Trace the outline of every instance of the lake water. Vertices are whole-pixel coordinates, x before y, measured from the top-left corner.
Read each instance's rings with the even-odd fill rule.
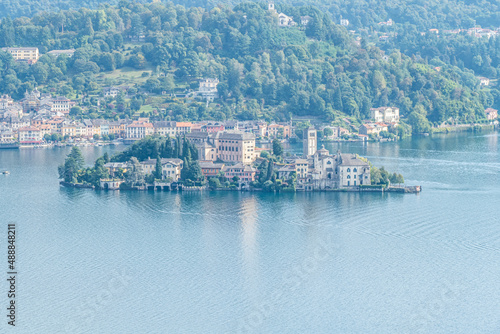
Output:
[[[62,162],[70,148],[0,151],[0,170],[7,169],[12,175],[0,175],[0,278],[1,333],[416,333],[500,333],[500,154],[498,133],[419,138],[395,143],[327,144],[327,150],[358,153],[369,158],[375,165],[404,175],[408,185],[422,185],[424,191],[420,195],[337,193],[313,193],[279,194],[224,192],[189,193],[105,192],[61,188],[57,181],[57,165]],[[14,330],[7,325],[7,251],[6,240],[7,222],[15,222],[17,231],[17,325]],[[111,148],[82,148],[88,163]]]

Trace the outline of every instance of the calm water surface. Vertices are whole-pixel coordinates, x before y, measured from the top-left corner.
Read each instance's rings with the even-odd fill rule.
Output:
[[[62,162],[70,148],[8,151],[0,151],[0,170],[9,169],[12,175],[0,175],[0,263],[0,277],[6,276],[6,223],[16,221],[18,234],[17,326],[14,330],[6,325],[7,283],[3,277],[0,284],[1,333],[500,333],[500,154],[498,133],[472,135],[452,135],[381,144],[327,144],[326,149],[357,153],[368,157],[375,165],[404,174],[407,184],[424,186],[421,195],[336,193],[262,194],[227,192],[197,194],[163,193],[101,192],[60,188],[57,182],[57,165]],[[82,148],[88,163],[111,148]]]

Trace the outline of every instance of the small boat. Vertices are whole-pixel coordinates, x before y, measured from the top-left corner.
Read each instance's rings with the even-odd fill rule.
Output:
[[[7,171],[4,171],[1,173],[5,175],[10,174],[10,172],[6,170]]]

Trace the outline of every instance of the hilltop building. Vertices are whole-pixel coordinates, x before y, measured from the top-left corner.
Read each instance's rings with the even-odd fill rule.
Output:
[[[75,49],[69,49],[65,50],[53,50],[48,52],[47,54],[54,56],[57,58],[58,57],[61,55],[65,55],[69,58],[70,58],[74,55],[75,51]]]
[[[286,14],[282,13],[277,13],[277,11],[275,7],[274,1],[269,1],[268,4],[268,10],[273,14],[278,16],[278,26],[281,27],[288,27],[295,26],[297,23],[293,21],[293,17],[287,16]],[[307,23],[302,25],[307,25],[309,22],[308,20]]]
[[[201,97],[209,101],[213,101],[214,99],[218,98],[218,94],[217,85],[219,84],[219,80],[216,78],[208,78],[200,81],[200,85],[198,93]]]
[[[37,62],[39,58],[39,52],[38,48],[34,47],[8,47],[2,49],[8,52],[9,52],[16,61],[22,61],[26,62],[31,65]]]
[[[305,15],[307,16],[302,16],[300,17],[300,21],[302,26],[306,26],[311,22],[313,18],[311,16]]]

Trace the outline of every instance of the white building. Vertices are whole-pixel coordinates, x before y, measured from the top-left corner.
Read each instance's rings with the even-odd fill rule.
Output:
[[[301,16],[300,19],[301,25],[306,26],[311,22],[312,19],[313,18],[307,15],[305,16]]]
[[[53,98],[52,100],[52,104],[51,111],[56,113],[59,112],[66,114],[70,112],[71,108],[75,106],[76,102],[70,100],[64,97],[59,96],[61,97]]]
[[[152,123],[139,121],[134,121],[134,122],[128,125],[127,124],[126,133],[127,139],[131,139],[138,140],[142,139],[150,135],[154,135],[154,128]]]
[[[69,58],[71,58],[73,55],[75,51],[75,49],[69,49],[65,50],[53,50],[48,52],[47,54],[51,55],[57,58],[58,57],[61,55],[65,55]]]
[[[208,78],[200,81],[200,85],[199,89],[198,94],[199,95],[208,100],[212,101],[217,98],[218,98],[218,94],[217,85],[219,84],[219,80],[216,78]]]
[[[398,123],[400,119],[399,114],[399,108],[391,107],[380,107],[378,108],[371,108],[370,111],[370,118],[376,122],[389,123]]]
[[[162,170],[162,181],[170,178],[173,182],[177,182],[181,176],[181,171],[183,167],[183,162],[181,159],[173,158],[161,158]],[[157,159],[149,159],[142,162],[141,161],[141,165],[145,174],[151,174],[156,171],[156,167]]]
[[[37,144],[41,143],[42,139],[41,130],[35,127],[22,127],[24,128],[19,128],[18,133],[19,142],[22,144]]]
[[[282,13],[281,12],[278,16],[278,25],[281,27],[289,27],[294,26],[297,24],[293,21],[293,17],[287,16],[286,14]]]

